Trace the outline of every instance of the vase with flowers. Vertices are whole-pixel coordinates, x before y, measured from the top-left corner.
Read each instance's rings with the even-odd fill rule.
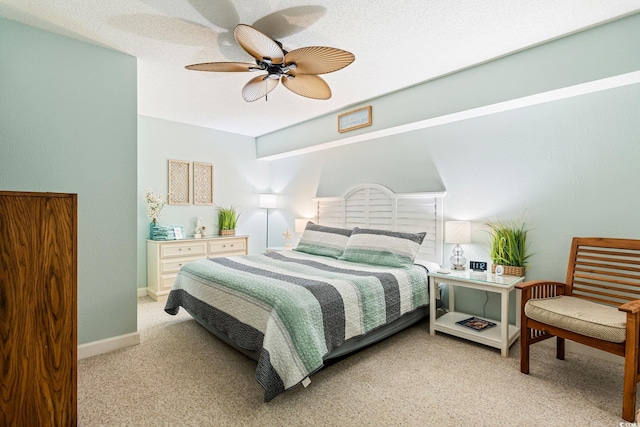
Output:
[[[150,225],[150,238],[153,238],[153,229],[157,222],[162,210],[167,202],[166,197],[161,193],[155,194],[151,188],[147,187],[144,192],[144,197],[147,203],[147,215],[152,221]]]

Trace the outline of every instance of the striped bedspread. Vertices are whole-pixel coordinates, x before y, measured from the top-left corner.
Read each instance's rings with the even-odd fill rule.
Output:
[[[264,401],[269,401],[282,392],[296,385],[323,366],[323,357],[349,338],[362,335],[428,303],[427,271],[425,267],[416,265],[406,269],[365,265],[291,251],[283,251],[264,254],[194,261],[182,267],[174,283],[165,307],[165,312],[176,315],[181,306],[224,332],[240,347],[260,353],[255,377],[265,391]]]

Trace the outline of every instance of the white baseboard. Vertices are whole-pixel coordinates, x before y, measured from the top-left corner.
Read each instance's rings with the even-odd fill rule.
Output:
[[[140,344],[140,336],[138,332],[128,334],[119,336],[97,341],[79,345],[78,348],[78,360],[95,356],[101,354],[107,353],[112,351]]]
[[[146,286],[142,288],[137,288],[137,296],[138,298],[143,297],[148,295]]]

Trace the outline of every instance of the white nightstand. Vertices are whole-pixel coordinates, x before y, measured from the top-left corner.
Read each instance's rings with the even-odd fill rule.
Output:
[[[518,337],[520,330],[520,317],[518,309],[520,305],[520,292],[516,296],[516,321],[515,325],[509,323],[508,317],[509,295],[516,285],[524,280],[524,277],[508,276],[498,276],[491,274],[469,271],[452,271],[448,273],[429,272],[430,315],[429,324],[430,334],[434,335],[437,330],[445,333],[500,349],[502,357],[509,357],[509,348]],[[497,325],[481,331],[477,331],[455,323],[466,319],[474,315],[455,311],[454,286],[464,287],[501,294],[501,315],[499,321],[491,321]],[[436,290],[439,284],[445,284],[449,286],[449,301],[448,312],[436,319]]]

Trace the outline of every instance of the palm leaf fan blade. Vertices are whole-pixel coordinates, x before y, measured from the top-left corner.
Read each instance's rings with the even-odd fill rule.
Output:
[[[186,69],[191,70],[201,71],[216,72],[246,72],[254,70],[256,67],[256,65],[251,63],[235,62],[210,62],[208,63],[202,63],[185,66]]]
[[[257,100],[263,97],[273,90],[278,84],[279,79],[273,79],[269,78],[265,75],[261,75],[255,77],[248,82],[242,89],[242,95],[245,101],[252,102]]]
[[[281,64],[284,59],[284,53],[282,49],[274,40],[248,25],[240,24],[234,28],[234,37],[243,49],[257,60],[267,62],[267,60],[275,64]]]
[[[349,65],[355,60],[355,56],[351,53],[340,49],[328,47],[316,46],[311,46],[298,49],[288,52],[284,59],[285,64],[295,63],[296,67],[294,71],[295,75],[302,74],[309,74],[313,75],[330,73],[341,69]]]
[[[308,98],[325,100],[330,98],[332,95],[331,90],[327,83],[320,77],[313,75],[296,75],[292,77],[285,75],[282,78],[283,85],[288,89],[297,94]]]

